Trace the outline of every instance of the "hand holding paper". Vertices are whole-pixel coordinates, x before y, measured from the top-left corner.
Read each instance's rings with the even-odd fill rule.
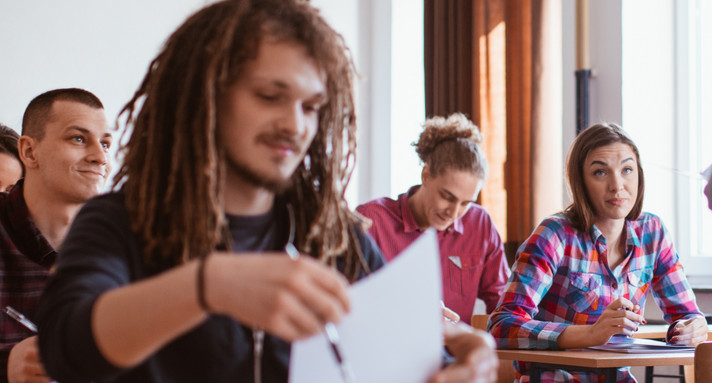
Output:
[[[429,230],[400,255],[383,269],[351,287],[352,310],[337,327],[341,337],[340,346],[351,364],[356,383],[441,383],[478,382],[488,383],[496,380],[498,363],[494,341],[490,335],[462,324],[447,323],[443,332],[440,273],[436,238],[434,230]],[[293,343],[290,364],[290,383],[343,382],[335,359],[323,334]],[[443,348],[443,335],[445,346],[455,358],[455,362],[440,371]],[[410,318],[399,322],[391,318]]]
[[[373,383],[413,383],[424,382],[441,368],[443,343],[440,275],[437,244],[434,231],[428,231],[398,257],[385,267],[350,288],[351,302],[351,311],[337,326],[344,357],[350,361],[355,381]],[[290,364],[290,383],[343,382],[336,360],[323,333],[310,338],[292,343]],[[396,321],[396,318],[410,318],[406,321]]]

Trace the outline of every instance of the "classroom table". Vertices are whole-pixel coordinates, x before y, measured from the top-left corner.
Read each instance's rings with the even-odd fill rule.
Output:
[[[669,324],[648,324],[648,325],[640,325],[638,331],[633,333],[632,338],[654,339],[665,339],[667,331]]]
[[[640,326],[638,331],[633,334],[633,338],[654,339],[665,339],[669,324],[648,324]],[[686,365],[681,371],[681,375],[684,375],[685,379],[684,380],[692,383],[694,374],[694,365]],[[647,366],[645,371],[646,381],[652,381],[652,377],[654,376],[653,366]],[[712,340],[712,325],[708,325],[709,332],[708,333],[708,340]],[[667,377],[673,377],[672,375]]]
[[[556,350],[521,350],[496,350],[500,359],[521,361],[530,363],[530,383],[540,383],[541,372],[553,369],[563,369],[572,371],[593,372],[605,376],[605,383],[616,383],[616,368],[631,366],[665,366],[694,365],[694,351],[661,353],[624,353],[586,349]]]
[[[669,326],[668,324],[648,324],[639,326],[639,330],[633,333],[632,337],[636,338],[653,339],[664,339],[666,336],[667,330]],[[708,340],[712,340],[712,325],[708,325]]]

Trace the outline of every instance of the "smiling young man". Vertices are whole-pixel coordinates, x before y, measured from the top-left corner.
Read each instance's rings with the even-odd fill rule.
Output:
[[[0,235],[3,239],[0,248],[2,255],[0,262],[0,307],[10,306],[34,320],[40,296],[70,224],[82,204],[102,190],[109,173],[108,152],[112,138],[101,101],[94,95],[86,90],[71,88],[48,91],[38,96],[29,103],[23,118],[23,134],[18,141],[18,153],[25,167],[25,176],[6,194],[0,194]],[[49,381],[38,358],[37,339],[30,331],[3,313],[0,317],[0,381]]]
[[[176,30],[152,64],[140,88],[123,110],[133,134],[122,151],[126,157],[116,179],[120,190],[89,201],[76,218],[62,250],[62,257],[43,297],[38,320],[40,350],[49,374],[60,381],[129,382],[287,382],[291,341],[321,333],[325,322],[338,322],[349,309],[347,285],[382,265],[381,254],[363,231],[356,215],[347,209],[343,194],[352,166],[355,135],[352,65],[342,40],[307,2],[286,0],[218,1],[197,12]],[[438,382],[467,382],[492,372],[494,352],[484,337],[463,332],[447,335],[457,361],[437,375]],[[291,242],[304,255],[293,261],[283,250]]]
[[[487,314],[491,312],[497,304],[509,275],[509,267],[506,260],[502,241],[491,217],[483,207],[475,203],[484,184],[487,172],[487,161],[480,144],[482,137],[477,126],[462,114],[456,113],[448,117],[433,117],[425,121],[424,128],[418,141],[413,144],[423,164],[421,185],[414,186],[394,200],[389,198],[380,198],[357,207],[357,211],[372,220],[371,234],[389,261],[413,242],[429,227],[436,228],[440,253],[444,305],[456,313],[468,325],[478,298],[485,302]],[[447,309],[443,314],[453,319]]]

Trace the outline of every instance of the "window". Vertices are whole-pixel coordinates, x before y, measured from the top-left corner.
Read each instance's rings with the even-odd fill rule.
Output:
[[[712,83],[712,3],[704,0],[689,0],[678,2],[676,12],[677,78],[678,82],[677,97],[679,139],[677,143],[678,160],[677,167],[680,171],[677,205],[679,213],[680,233],[677,237],[681,239],[680,253],[687,246],[685,265],[688,275],[712,275],[712,212],[707,207],[707,201],[702,191],[707,181],[696,175],[712,163]]]
[[[661,217],[673,236],[677,251],[693,284],[707,283],[712,274],[712,215],[702,191],[706,182],[698,174],[712,163],[712,48],[712,27],[712,3],[705,0],[682,0],[677,2],[651,1],[644,4],[646,18],[641,16],[641,4],[637,2],[621,2],[621,6],[622,72],[620,83],[610,80],[612,73],[601,70],[601,76],[593,79],[596,85],[609,80],[608,93],[615,95],[616,85],[622,89],[622,116],[623,128],[630,133],[640,150],[646,178],[644,209]],[[599,56],[608,54],[607,59],[616,63],[615,40],[609,40],[607,50],[597,52]],[[606,120],[606,113],[599,113],[595,118]],[[614,12],[609,12],[606,19],[614,21]]]

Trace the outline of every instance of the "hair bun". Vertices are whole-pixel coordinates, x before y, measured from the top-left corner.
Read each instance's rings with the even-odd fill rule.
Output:
[[[427,158],[435,149],[440,144],[445,141],[460,139],[468,140],[478,145],[482,142],[483,136],[478,127],[463,114],[458,112],[450,115],[447,118],[438,116],[427,119],[424,124],[424,129],[417,142],[413,143],[419,156],[423,162],[427,162]]]

